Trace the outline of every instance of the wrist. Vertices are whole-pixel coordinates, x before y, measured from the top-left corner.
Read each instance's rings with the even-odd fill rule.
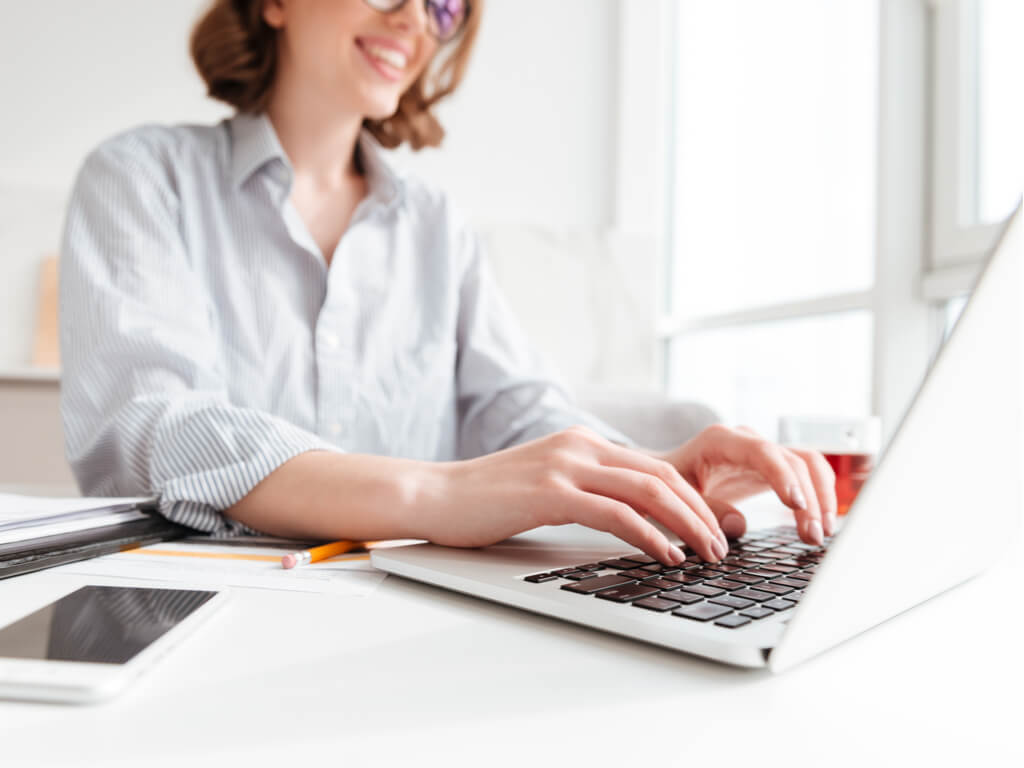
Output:
[[[406,511],[408,534],[410,538],[433,540],[437,537],[438,532],[444,529],[446,519],[453,505],[452,490],[457,485],[455,477],[458,473],[458,466],[464,462],[416,462],[416,470],[403,477],[401,494],[402,498],[401,505]]]

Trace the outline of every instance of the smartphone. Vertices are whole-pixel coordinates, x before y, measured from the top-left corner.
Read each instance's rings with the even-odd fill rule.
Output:
[[[0,629],[0,698],[6,698],[76,703],[94,702],[109,698],[121,690],[172,646],[213,612],[223,602],[224,594],[215,591],[109,586],[85,586]]]

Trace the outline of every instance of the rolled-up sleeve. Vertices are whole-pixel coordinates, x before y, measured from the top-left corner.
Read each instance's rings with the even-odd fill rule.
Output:
[[[589,427],[610,440],[626,445],[633,445],[629,438],[574,404],[571,394],[549,365],[533,347],[503,297],[488,266],[479,236],[467,227],[456,225],[455,243],[464,267],[459,295],[457,380],[459,413],[459,454],[463,457],[482,455],[578,425]]]
[[[199,530],[222,533],[247,529],[222,514],[283,462],[307,450],[338,450],[314,434],[261,410],[233,405],[228,398],[213,302],[190,264],[179,226],[179,205],[170,175],[156,162],[108,143],[91,154],[80,172],[69,203],[61,252],[60,329],[63,373],[61,399],[67,457],[82,491],[89,495],[158,495],[162,513],[172,520]]]

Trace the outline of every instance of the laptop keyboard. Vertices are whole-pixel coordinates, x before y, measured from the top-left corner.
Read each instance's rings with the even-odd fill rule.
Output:
[[[753,532],[731,542],[726,557],[717,563],[707,563],[689,549],[685,562],[675,566],[664,565],[647,555],[639,552],[597,562],[578,565],[525,576],[524,581],[538,584],[560,580],[562,590],[615,603],[630,604],[634,607],[735,629],[787,610],[797,604],[825,554],[830,539],[826,538],[824,548],[802,543],[792,525]]]

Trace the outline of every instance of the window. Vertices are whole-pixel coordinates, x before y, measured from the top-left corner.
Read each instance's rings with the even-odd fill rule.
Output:
[[[670,28],[667,124],[664,129],[668,200],[663,221],[666,293],[660,326],[666,391],[674,396],[708,402],[727,422],[748,424],[773,438],[783,414],[881,415],[886,435],[895,426],[942,338],[954,322],[1003,221],[1020,199],[1024,170],[1020,31],[1024,26],[1024,4],[1018,0],[924,0],[902,3],[855,0],[716,0],[677,0],[666,5]]]
[[[821,3],[817,0],[717,0],[713,3],[685,0],[672,4],[674,34],[668,253],[671,291],[661,334],[666,343],[667,386],[672,395],[707,402],[728,421],[745,423],[774,438],[778,416],[785,413],[861,415],[871,411],[872,288],[874,284],[877,91],[877,8],[860,0]]]

